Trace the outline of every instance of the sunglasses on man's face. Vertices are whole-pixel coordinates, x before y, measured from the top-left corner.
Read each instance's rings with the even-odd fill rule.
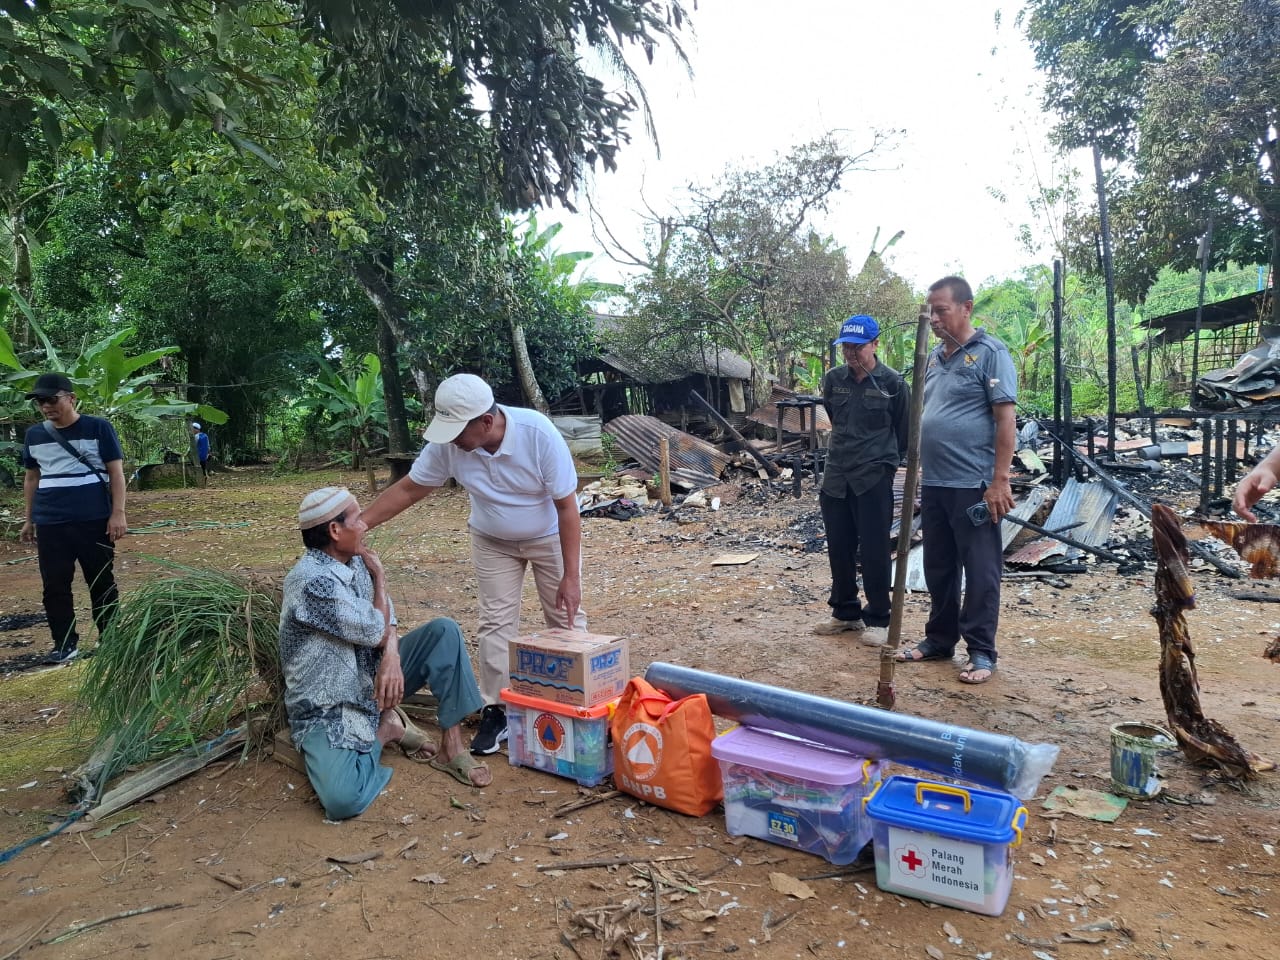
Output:
[[[56,404],[64,397],[69,396],[69,394],[63,393],[50,396],[33,398],[35,405],[39,406],[52,405]]]

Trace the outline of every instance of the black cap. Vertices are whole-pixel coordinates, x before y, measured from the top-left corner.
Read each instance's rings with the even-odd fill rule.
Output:
[[[74,387],[70,380],[62,373],[46,373],[40,375],[31,389],[26,395],[26,399],[47,398],[55,396],[61,392],[74,393]]]

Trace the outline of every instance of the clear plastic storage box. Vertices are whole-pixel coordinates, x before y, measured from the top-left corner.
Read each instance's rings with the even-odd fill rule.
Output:
[[[713,740],[712,752],[720,764],[723,782],[726,828],[731,835],[746,835],[812,853],[838,865],[850,864],[871,838],[871,824],[863,812],[863,801],[881,778],[881,765],[846,752],[774,732],[740,726]]]
[[[511,765],[529,767],[575,780],[583,786],[595,786],[612,774],[613,754],[609,741],[609,720],[618,698],[589,708],[558,703],[503,688],[500,696],[506,707],[508,727],[508,757]]]
[[[1003,793],[894,775],[885,780],[867,801],[866,812],[873,822],[877,885],[882,890],[992,916],[999,916],[1006,906],[1013,880],[1012,848],[1020,844],[1028,813],[1016,797]]]

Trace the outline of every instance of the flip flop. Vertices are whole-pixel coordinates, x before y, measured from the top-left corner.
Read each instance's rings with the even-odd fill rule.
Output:
[[[414,724],[402,707],[397,706],[392,709],[404,725],[404,732],[402,736],[396,743],[409,760],[419,763],[428,763],[434,758],[437,748],[424,732]],[[429,756],[423,756],[420,752],[426,748],[432,748]]]
[[[484,789],[471,781],[471,772],[476,769],[489,769],[486,763],[474,759],[469,752],[463,751],[448,761],[439,760],[434,757],[427,762],[432,768],[448,774],[464,785],[476,789]]]
[[[950,660],[954,657],[952,652],[942,652],[935,650],[926,640],[914,646],[902,649],[895,653],[894,660],[899,663],[914,663],[943,660]]]
[[[997,668],[995,662],[985,655],[978,654],[971,656],[962,668],[959,674],[959,680],[963,683],[974,685],[985,683],[993,676]],[[986,670],[986,676],[975,678],[973,674]]]

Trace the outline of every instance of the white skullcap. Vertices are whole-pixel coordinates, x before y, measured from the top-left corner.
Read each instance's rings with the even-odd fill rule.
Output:
[[[306,495],[301,502],[298,515],[299,529],[305,530],[328,523],[357,504],[355,498],[347,488],[334,486],[317,489]]]

